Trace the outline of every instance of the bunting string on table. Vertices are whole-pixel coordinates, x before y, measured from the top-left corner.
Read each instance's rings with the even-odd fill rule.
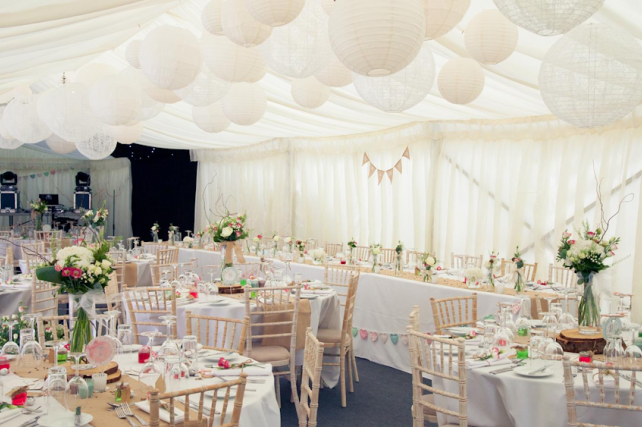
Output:
[[[410,160],[410,156],[409,147],[406,148],[401,157],[394,165],[394,166],[386,170],[379,169],[373,165],[367,153],[364,153],[362,165],[369,164],[369,168],[368,179],[377,171],[378,184],[380,185],[384,175],[387,175],[392,184],[395,169],[401,174],[403,171],[403,166],[402,161],[404,157]]]

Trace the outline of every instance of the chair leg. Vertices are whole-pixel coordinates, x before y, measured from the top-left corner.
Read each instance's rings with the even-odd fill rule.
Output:
[[[359,380],[359,377],[357,367],[355,354],[354,349],[354,344],[352,340],[350,345],[351,353],[351,363],[353,364],[353,368],[355,380],[358,384]]]
[[[275,376],[275,386],[276,396],[279,408],[281,408],[281,402],[280,383],[280,376]]]
[[[347,407],[346,397],[345,370],[346,354],[342,348],[340,351],[340,383],[341,391],[342,407]]]
[[[354,393],[353,377],[352,360],[352,352],[350,347],[348,347],[346,356],[347,356],[348,379],[348,386],[349,386],[348,390],[350,393]]]

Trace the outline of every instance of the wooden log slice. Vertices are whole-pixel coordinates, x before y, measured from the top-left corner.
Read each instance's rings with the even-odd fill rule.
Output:
[[[595,354],[602,354],[606,343],[601,334],[589,335],[584,335],[580,334],[578,329],[562,330],[555,340],[562,346],[564,352],[578,353],[582,351],[591,351]]]
[[[93,374],[104,372],[109,376],[120,372],[117,362],[112,361],[106,366],[104,370],[100,368],[87,369],[78,371],[80,375],[84,378],[91,378]],[[67,362],[65,365],[67,372],[68,377],[73,377],[75,374],[75,370],[71,367],[73,366],[72,362]]]

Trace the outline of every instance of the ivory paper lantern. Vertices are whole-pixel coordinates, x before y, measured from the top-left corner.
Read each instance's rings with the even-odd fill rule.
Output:
[[[322,7],[324,11],[325,11],[327,15],[331,15],[333,11],[334,7],[335,3],[336,4],[335,0],[316,0]]]
[[[423,44],[425,32],[425,22],[423,8],[420,0],[351,0],[337,2],[329,21],[330,43],[338,59],[348,68],[356,73],[367,76],[384,76],[396,73],[406,67],[418,54]]]
[[[7,132],[3,122],[3,117],[6,106],[0,106],[0,137],[10,141],[15,139],[14,137]]]
[[[141,70],[130,67],[128,67],[118,74],[127,80],[141,100],[141,109],[139,115],[133,120],[138,121],[144,121],[152,118],[158,115],[164,108],[165,104],[152,99],[147,93],[147,88],[155,89],[157,87],[147,80]],[[178,97],[173,92],[158,88],[159,91],[167,91],[174,97]]]
[[[330,87],[342,87],[346,86],[352,82],[352,72],[340,62],[332,52],[329,59],[325,65],[313,75],[317,80],[323,84]]]
[[[136,124],[125,126],[112,126],[108,128],[108,131],[113,138],[118,142],[122,144],[131,144],[137,142],[140,138],[142,134],[143,130],[143,123],[141,122],[134,123]]]
[[[604,0],[548,0],[544,1],[522,0],[494,0],[495,4],[501,13],[517,25],[540,36],[552,36],[566,33],[582,23],[595,14],[604,4]]]
[[[244,0],[246,8],[250,15],[258,21],[264,24],[274,27],[279,27],[287,24],[293,21],[301,12],[306,2],[305,0]]]
[[[235,83],[232,87],[227,96],[222,100],[222,108],[226,117],[233,123],[244,126],[249,126],[259,121],[263,116],[267,107],[267,98],[263,90],[259,84],[241,83]]]
[[[140,49],[142,42],[141,40],[133,40],[127,45],[125,52],[125,56],[128,63],[133,67],[137,69],[141,68],[140,64],[139,55]]]
[[[72,142],[67,141],[54,134],[53,134],[48,138],[46,139],[46,143],[49,148],[54,152],[60,154],[68,154],[76,150],[76,145]]]
[[[37,143],[44,140],[50,136],[52,132],[44,121],[39,118],[37,106],[38,95],[19,95],[9,102],[4,111],[3,118],[5,129],[11,136],[22,143],[31,144]]]
[[[32,95],[32,90],[27,86],[18,86],[11,91],[11,97],[14,98],[20,95]]]
[[[516,25],[511,22],[497,10],[485,10],[476,15],[469,23],[464,34],[464,39],[466,48],[472,58],[483,64],[497,64],[508,58],[514,51],[517,45],[518,39],[518,30]]]
[[[467,104],[473,101],[482,93],[485,83],[485,77],[484,72],[480,65],[474,60],[467,58],[455,58],[448,61],[442,68],[438,76],[438,88],[443,98],[454,104]]]
[[[183,88],[192,82],[201,70],[202,56],[198,40],[189,30],[169,25],[162,25],[151,31],[142,42],[140,47],[139,58],[141,70],[150,81],[160,88],[173,90]]]
[[[455,28],[461,21],[469,8],[471,0],[422,0],[426,25],[425,32],[425,40],[431,40],[443,36]]]
[[[2,119],[3,115],[3,111],[7,107],[3,106],[0,109],[0,149],[9,149],[13,150],[23,145],[22,142],[15,139],[10,135],[6,131],[4,128],[4,124]]]
[[[76,143],[77,150],[90,160],[100,160],[109,156],[115,150],[117,143],[116,139],[111,134],[107,126],[101,126],[96,134],[85,140]]]
[[[539,75],[539,84],[542,97],[551,112],[561,119],[581,128],[593,128],[607,125],[627,115],[642,101],[642,48],[637,40],[626,32],[603,24],[592,23],[581,25],[567,33],[550,48],[543,60]]]
[[[330,93],[330,88],[327,86],[321,83],[313,77],[309,77],[305,79],[294,80],[291,85],[291,93],[294,100],[297,104],[305,108],[313,109],[321,106],[329,99]]]
[[[228,82],[247,82],[252,83],[260,81],[266,74],[267,68],[261,52],[256,47],[252,48],[244,48],[234,43],[225,37],[216,37],[204,32],[201,39],[204,58],[205,63],[214,74],[221,79]]]
[[[231,84],[218,78],[210,70],[203,70],[193,82],[185,88],[174,91],[178,96],[190,105],[204,107],[220,100],[229,92]]]
[[[221,102],[217,102],[205,107],[198,107],[194,106],[192,109],[192,115],[194,123],[202,130],[209,133],[218,133],[227,129],[231,123],[231,122],[224,113],[222,107]]]
[[[90,91],[90,105],[95,116],[101,121],[106,124],[114,126],[119,126],[126,125],[136,120],[141,111],[141,103],[140,90],[137,86],[133,85],[131,81],[120,75],[113,75],[105,78],[95,83]]]
[[[247,47],[251,47],[259,45],[269,38],[273,28],[258,21],[250,15],[242,0],[234,0],[232,1],[225,1],[222,7],[222,17],[221,19],[224,35],[232,41],[240,46]]]
[[[274,29],[269,40],[258,47],[270,68],[280,74],[299,79],[311,76],[320,69],[323,65],[327,64],[331,53],[331,49],[328,40],[328,18],[318,3],[312,1],[308,1],[299,16],[288,25]]]
[[[76,74],[73,80],[74,83],[80,83],[84,85],[89,88],[96,82],[106,77],[117,73],[117,69],[110,65],[98,63],[91,63],[80,68]]]
[[[206,31],[214,35],[224,35],[221,20],[223,0],[213,0],[208,3],[204,6],[201,16],[201,20],[202,24]]]
[[[402,70],[390,76],[382,77],[366,77],[355,73],[354,78],[355,87],[360,96],[369,104],[385,112],[401,112],[418,104],[427,96],[434,82],[436,72],[434,59],[431,49],[425,44],[418,55],[412,63]]]
[[[78,141],[86,139],[96,133],[100,123],[91,110],[89,100],[89,91],[85,85],[80,83],[67,83],[57,88],[48,95],[39,107],[40,117],[44,121],[54,134],[68,141]]]

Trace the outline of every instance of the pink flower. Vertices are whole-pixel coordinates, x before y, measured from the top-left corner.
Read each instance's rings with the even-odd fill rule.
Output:
[[[568,238],[571,237],[571,233],[567,232],[564,232],[563,235],[564,238]]]
[[[71,269],[69,268],[63,268],[62,271],[62,276],[65,277],[70,277],[71,275]]]
[[[568,240],[568,243],[571,245],[573,245],[577,242],[574,240]]]
[[[438,271],[440,271],[442,269],[439,265],[436,269]]]
[[[612,257],[616,255],[615,254],[613,251],[610,251],[608,255]]]
[[[500,351],[497,347],[493,347],[491,351],[492,357],[493,359],[498,360],[499,360],[500,356]]]
[[[60,265],[56,264],[55,267],[55,271],[56,271],[60,272],[62,269],[62,267]]]
[[[477,332],[475,330],[471,330],[469,333],[469,336],[473,338],[477,336]]]
[[[71,274],[74,279],[78,279],[83,276],[81,275],[83,274],[82,270],[78,269],[79,268],[74,268],[73,270],[72,268]]]
[[[46,330],[46,332],[50,332],[51,331],[51,327],[47,327]]]
[[[25,309],[24,308],[23,306],[19,306],[18,311],[21,313],[23,313]]]
[[[237,231],[236,234],[239,238],[240,237],[242,233],[239,231]]]
[[[612,244],[612,250],[617,250],[618,248],[618,246],[614,244],[613,246]]]
[[[595,236],[595,232],[593,232],[589,231],[588,233],[587,231],[587,235],[590,237],[591,237]]]
[[[262,239],[262,235],[258,235],[257,237],[258,239]]]

